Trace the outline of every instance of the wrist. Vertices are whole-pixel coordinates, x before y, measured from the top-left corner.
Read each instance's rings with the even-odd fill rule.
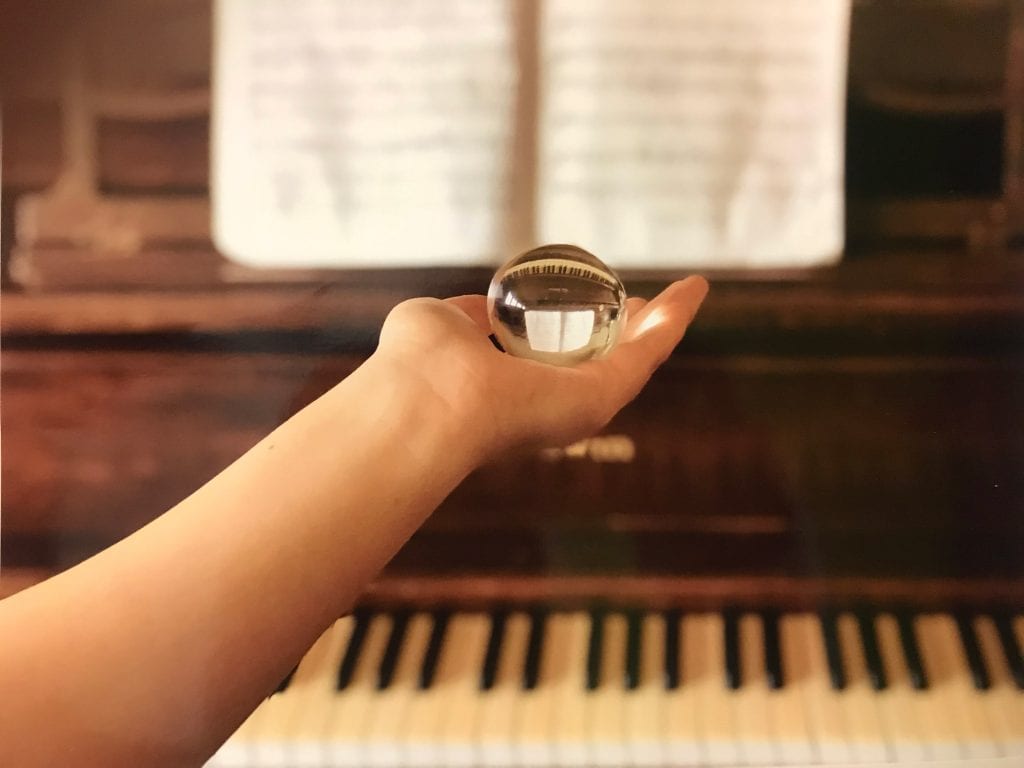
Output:
[[[451,376],[451,371],[444,371],[443,360],[424,364],[375,353],[352,375],[353,395],[361,400],[362,414],[379,430],[393,430],[410,458],[421,465],[440,469],[440,465],[457,476],[459,481],[486,458],[494,441],[488,407],[473,385],[472,376]]]

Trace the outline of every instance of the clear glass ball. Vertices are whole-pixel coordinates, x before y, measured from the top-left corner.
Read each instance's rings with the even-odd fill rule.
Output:
[[[607,354],[615,345],[626,320],[626,291],[618,276],[594,255],[576,246],[559,244],[542,246],[513,258],[496,272],[488,290],[488,311],[492,330],[503,349],[513,355],[555,365],[569,366]]]

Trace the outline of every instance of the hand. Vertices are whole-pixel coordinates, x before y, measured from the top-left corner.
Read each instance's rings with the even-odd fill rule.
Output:
[[[572,367],[560,367],[514,357],[495,349],[488,337],[491,332],[484,295],[466,295],[443,300],[425,298],[408,300],[396,306],[385,320],[376,357],[394,364],[402,375],[419,377],[461,421],[484,453],[489,454],[522,445],[564,445],[595,433],[640,392],[656,368],[667,359],[684,334],[709,289],[705,278],[694,276],[672,284],[650,302],[635,297],[627,301],[628,322],[616,347],[607,356]]]

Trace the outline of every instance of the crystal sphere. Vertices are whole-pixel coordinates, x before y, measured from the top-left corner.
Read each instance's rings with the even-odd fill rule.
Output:
[[[490,284],[488,294],[488,313],[493,333],[504,350],[512,355],[551,364],[569,366],[607,354],[614,346],[626,319],[626,292],[618,276],[594,255],[576,246],[560,244],[541,246],[515,257],[499,268]]]

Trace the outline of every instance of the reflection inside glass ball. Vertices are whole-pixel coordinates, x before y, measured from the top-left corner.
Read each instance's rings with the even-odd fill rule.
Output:
[[[504,350],[512,355],[558,365],[572,365],[606,354],[614,347],[626,318],[625,289],[616,274],[591,253],[573,245],[547,245],[529,251],[509,261],[496,272],[488,290],[488,309],[492,330]]]

